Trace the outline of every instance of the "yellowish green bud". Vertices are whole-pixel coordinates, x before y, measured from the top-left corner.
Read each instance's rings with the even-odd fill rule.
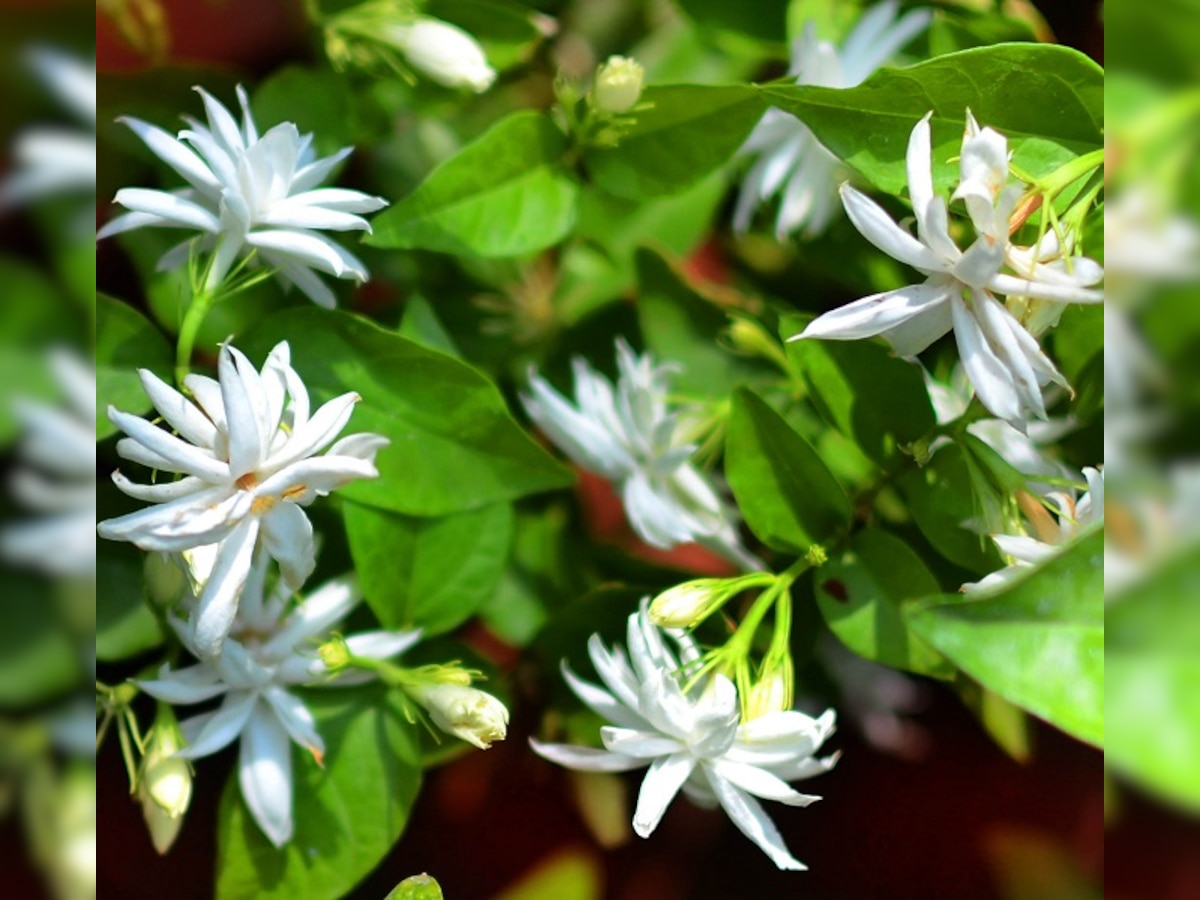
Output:
[[[143,575],[148,598],[158,607],[168,609],[174,606],[183,595],[187,587],[186,575],[176,556],[170,553],[158,552],[149,552],[145,557],[143,567]]]
[[[776,672],[766,677],[762,678],[753,684],[749,692],[744,709],[745,718],[749,720],[774,712],[786,711],[792,707],[792,685],[783,672]]]
[[[693,627],[717,609],[728,597],[728,579],[714,578],[702,578],[676,585],[655,597],[649,608],[650,619],[656,624],[663,627],[689,628]]]
[[[350,664],[351,655],[348,646],[342,636],[335,634],[318,648],[318,656],[330,673],[341,671]]]
[[[642,92],[644,73],[643,67],[633,59],[613,55],[598,69],[593,90],[594,104],[597,109],[603,112],[615,114],[627,112],[637,104]]]
[[[152,841],[158,853],[165,854],[176,839],[192,797],[193,778],[190,766],[187,761],[175,757],[175,753],[184,747],[184,742],[173,714],[165,704],[161,704],[151,733],[138,782],[137,793]]]
[[[388,25],[380,33],[380,40],[399,49],[414,70],[433,81],[451,88],[463,87],[477,93],[485,92],[496,80],[496,72],[489,64],[482,48],[472,35],[452,24],[430,17],[421,17],[410,23]]]

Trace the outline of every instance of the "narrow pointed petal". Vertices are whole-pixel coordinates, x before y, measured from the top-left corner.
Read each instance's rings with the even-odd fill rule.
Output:
[[[642,782],[633,819],[633,830],[641,837],[646,838],[653,832],[661,820],[667,808],[695,767],[695,760],[688,752],[659,758],[651,765]]]
[[[792,789],[782,780],[760,767],[718,759],[710,764],[710,770],[715,777],[724,779],[744,791],[761,798],[772,800],[791,806],[807,806],[819,800],[819,796],[803,794]]]
[[[312,524],[302,509],[291,503],[281,503],[276,505],[262,517],[262,533],[264,549],[273,558],[278,561],[283,582],[290,590],[298,590],[314,571],[316,549]]]
[[[886,254],[927,274],[946,271],[948,263],[895,223],[882,207],[849,185],[843,185],[839,190],[848,216],[854,225],[867,240]]]
[[[112,201],[124,206],[134,212],[159,217],[161,225],[192,228],[211,233],[215,233],[220,230],[219,220],[212,212],[193,202],[175,194],[157,190],[137,188],[121,188]]]
[[[300,461],[273,475],[262,483],[256,491],[257,496],[273,496],[303,504],[308,502],[315,496],[324,496],[341,486],[355,480],[378,477],[378,471],[371,462],[346,456],[325,455]]]
[[[365,266],[350,253],[330,240],[314,232],[278,229],[274,230],[254,230],[247,238],[251,245],[289,256],[306,265],[340,278],[350,278],[363,281],[367,278]]]
[[[194,152],[173,136],[162,129],[136,118],[126,116],[116,120],[132,130],[146,145],[150,150],[193,186],[202,191],[212,191],[218,189],[218,182],[205,162]]]
[[[371,231],[370,224],[360,216],[327,208],[285,200],[275,205],[265,214],[258,219],[258,224],[283,228],[313,229],[343,231],[360,230]]]
[[[145,680],[136,680],[138,687],[155,698],[174,705],[198,703],[220,695],[228,690],[228,686],[219,681],[216,671],[210,666],[202,664],[180,670],[160,672],[160,678]]]
[[[280,275],[294,286],[317,305],[327,309],[337,308],[336,296],[318,275],[305,265],[285,255],[260,248],[259,253],[267,264],[279,270]]]
[[[127,540],[145,550],[178,551],[213,543],[224,538],[241,520],[248,508],[248,499],[220,487],[205,490],[98,523],[97,530],[101,537],[111,540]]]
[[[325,745],[316,728],[315,720],[310,712],[300,699],[277,686],[266,689],[262,696],[272,707],[291,739],[309,751],[319,763],[324,753]]]
[[[325,181],[335,168],[353,152],[352,146],[340,150],[331,156],[311,163],[299,169],[292,180],[291,189],[294,194],[309,191]]]
[[[580,678],[563,661],[561,668],[564,679],[579,699],[602,718],[617,725],[632,729],[641,729],[647,726],[646,720],[619,701],[610,693]]]
[[[143,388],[154,406],[172,428],[176,430],[183,439],[191,443],[211,450],[217,438],[217,431],[212,422],[190,401],[174,388],[147,369],[139,369],[139,375]]]
[[[776,826],[757,801],[725,780],[706,771],[708,781],[718,801],[736,827],[767,854],[780,870],[802,871],[808,868],[790,854]]]
[[[622,499],[629,522],[641,538],[652,546],[662,549],[670,549],[679,544],[691,542],[698,536],[692,529],[693,519],[668,493],[638,471],[625,481],[621,488]]]
[[[211,452],[188,443],[140,417],[124,413],[111,406],[108,411],[109,420],[119,429],[154,453],[171,463],[170,471],[198,476],[211,483],[223,483],[231,480],[227,464],[215,458]]]
[[[192,623],[195,646],[202,658],[211,658],[220,654],[222,645],[228,635],[237,612],[238,601],[251,568],[253,552],[259,528],[258,518],[251,516],[243,520],[221,543],[213,569],[199,599]]]
[[[185,730],[185,737],[189,738],[188,746],[177,752],[176,757],[187,759],[197,759],[220,751],[237,739],[242,732],[256,704],[256,695],[251,692],[239,692],[227,694],[221,706],[208,718],[201,720],[203,724],[197,734],[189,736]]]
[[[680,741],[674,738],[664,736],[654,730],[634,729],[621,727],[603,726],[601,730],[601,740],[606,750],[628,756],[639,757],[648,760],[679,753],[686,749]]]
[[[573,407],[543,379],[534,375],[529,381],[530,393],[521,395],[521,400],[529,416],[557,447],[580,466],[605,478],[614,479],[626,474],[634,468],[631,456],[605,428]]]
[[[329,581],[313,593],[290,613],[283,627],[272,636],[263,646],[263,654],[280,659],[307,638],[323,635],[346,616],[361,599],[361,590],[354,577],[344,577]]]
[[[230,475],[236,479],[259,468],[266,455],[269,424],[265,421],[268,411],[260,374],[243,354],[227,343],[221,350],[219,362],[219,378],[224,410],[228,420],[229,462]]]
[[[368,213],[377,211],[387,206],[389,202],[384,198],[370,195],[355,190],[340,188],[321,188],[314,190],[307,190],[302,193],[297,193],[287,199],[286,203],[321,207],[331,210],[353,213]]]
[[[271,468],[281,468],[320,452],[344,429],[354,410],[355,405],[361,399],[357,393],[350,392],[330,400],[317,409],[309,420],[295,428],[284,449],[270,457],[267,463]]]
[[[963,366],[982,404],[996,416],[1018,425],[1023,424],[1022,406],[1011,374],[990,347],[978,323],[961,298],[955,297],[952,302],[952,308],[955,336]]]
[[[559,744],[542,743],[531,737],[528,742],[537,754],[550,761],[574,770],[594,772],[622,772],[646,766],[645,761],[598,749]]]
[[[1102,303],[1104,299],[1104,291],[1071,284],[1053,283],[1042,281],[1033,281],[1003,274],[995,274],[987,282],[988,288],[1007,296],[1023,296],[1050,301],[1095,304]]]
[[[181,479],[154,484],[141,484],[131,481],[118,470],[114,470],[111,477],[117,488],[127,495],[140,500],[155,503],[162,503],[188,496],[212,488],[206,482],[194,476],[187,476]]]
[[[930,312],[940,306],[945,305],[950,298],[951,292],[946,283],[940,280],[933,280],[923,284],[913,285],[863,298],[823,314],[811,322],[795,339],[819,339],[853,340],[876,336],[892,330],[914,318]]]
[[[261,700],[256,706],[254,715],[248,720],[240,745],[238,771],[239,783],[244,801],[256,823],[274,846],[281,847],[289,841],[293,833],[292,806],[292,768],[291,751],[288,735],[272,710]]]
[[[390,659],[403,653],[419,642],[422,633],[419,629],[408,631],[390,631],[380,630],[357,633],[346,638],[346,644],[353,655],[376,659]]]
[[[211,133],[220,141],[226,151],[232,154],[247,149],[236,121],[226,107],[202,87],[196,85],[195,89],[201,96],[204,103]]]

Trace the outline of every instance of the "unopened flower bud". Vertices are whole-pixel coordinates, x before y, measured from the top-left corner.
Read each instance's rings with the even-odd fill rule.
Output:
[[[785,711],[791,708],[792,694],[791,686],[781,672],[762,678],[751,686],[745,706],[745,719],[750,720],[770,713]]]
[[[642,92],[644,69],[639,63],[632,59],[613,55],[598,69],[594,87],[594,104],[599,111],[610,113],[625,113],[636,105]]]
[[[335,635],[318,647],[318,655],[321,661],[329,672],[334,673],[343,669],[349,664],[351,656],[347,642],[339,635]]]
[[[428,712],[433,723],[442,730],[459,738],[481,749],[487,749],[493,741],[502,740],[506,737],[509,714],[507,708],[496,697],[475,688],[452,684],[432,684],[418,688],[413,692],[415,697]]]
[[[160,706],[143,764],[138,786],[138,796],[142,804],[144,817],[157,853],[165,854],[176,839],[192,796],[192,774],[188,762],[173,755],[185,745],[170,707]]]
[[[664,627],[690,628],[714,612],[727,597],[728,579],[712,578],[704,578],[686,582],[671,588],[655,597],[649,608],[650,619],[658,625]]]
[[[451,88],[465,87],[479,94],[491,87],[497,73],[489,65],[482,48],[472,35],[454,25],[431,17],[421,17],[409,24],[394,24],[384,29],[380,39],[394,46],[402,52],[411,66],[421,74],[438,83]]]

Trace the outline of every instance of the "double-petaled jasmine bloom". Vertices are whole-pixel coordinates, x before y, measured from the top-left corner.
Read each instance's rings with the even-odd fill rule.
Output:
[[[11,496],[39,517],[6,526],[0,533],[0,553],[7,561],[35,568],[54,576],[94,577],[96,562],[95,528],[96,494],[95,455],[95,371],[71,352],[62,350],[50,354],[50,366],[67,403],[58,406],[23,399],[15,404],[15,412],[24,429],[19,455],[30,465],[17,470],[10,481]]]
[[[239,258],[250,252],[275,269],[284,284],[293,285],[320,306],[334,307],[336,297],[316,272],[366,282],[368,273],[362,262],[320,231],[371,230],[361,213],[371,213],[387,205],[387,201],[355,190],[318,187],[353,150],[348,147],[329,157],[316,159],[310,134],[302,135],[294,123],[282,122],[260,135],[253,119],[245,91],[239,85],[237,92],[242,111],[240,125],[228,109],[202,88],[197,87],[206,107],[208,125],[186,116],[189,127],[175,137],[155,126],[130,116],[121,120],[163,161],[188,183],[188,188],[170,191],[123,187],[113,200],[130,211],[110,221],[99,233],[99,239],[146,226],[196,230],[202,234],[201,249],[212,251],[205,290],[216,290]],[[192,245],[191,238],[168,251],[159,262],[160,269],[175,268],[188,260]]]
[[[1055,555],[1080,532],[1104,520],[1104,475],[1102,471],[1087,466],[1082,472],[1088,488],[1077,499],[1073,493],[1053,492],[1046,498],[1057,511],[1057,517],[1043,506],[1032,503],[1025,504],[1029,533],[1017,535],[993,534],[992,540],[1009,563],[1005,568],[990,574],[978,582],[964,584],[961,589],[965,592],[994,589],[1008,585]]]
[[[692,541],[708,547],[748,570],[762,567],[741,545],[734,516],[709,480],[689,462],[697,447],[679,440],[677,412],[669,411],[667,396],[671,365],[655,365],[649,354],[637,355],[624,340],[617,340],[618,382],[614,385],[577,356],[573,361],[575,400],[574,406],[537,375],[530,376],[529,393],[521,395],[526,411],[549,438],[579,466],[612,482],[619,490],[629,522],[640,537],[650,545],[664,550]]]
[[[925,282],[869,296],[818,317],[797,337],[847,340],[883,336],[900,356],[914,356],[953,328],[964,369],[982,403],[990,412],[1020,428],[1030,417],[1047,418],[1041,387],[1051,381],[1066,386],[1064,379],[1027,329],[995,296],[1002,293],[1026,306],[1030,301],[1100,303],[1104,293],[1089,288],[1103,277],[1098,264],[1084,257],[1061,257],[1062,249],[1049,234],[1036,248],[1013,248],[1008,239],[1009,220],[1023,188],[1009,183],[1007,141],[991,128],[980,128],[968,111],[960,161],[960,182],[950,200],[962,199],[978,236],[964,252],[951,237],[946,199],[934,193],[931,165],[930,112],[912,130],[907,152],[908,187],[917,225],[916,237],[901,227],[877,204],[849,185],[841,187],[842,201],[853,224],[875,247],[927,275]],[[1052,248],[1061,255],[1051,260]]]
[[[143,691],[171,705],[186,705],[221,698],[218,708],[179,723],[187,747],[174,754],[177,759],[195,759],[216,753],[239,739],[238,780],[244,800],[255,821],[275,846],[282,846],[293,836],[291,740],[311,753],[319,765],[326,750],[311,713],[290,689],[297,686],[353,684],[367,679],[366,673],[350,672],[331,677],[317,653],[317,642],[348,614],[362,597],[353,578],[336,579],[322,586],[297,605],[290,605],[291,592],[281,578],[269,593],[266,588],[267,556],[261,555],[246,586],[237,619],[220,656],[178,670],[163,666],[155,679],[138,682]],[[420,638],[417,632],[372,631],[344,638],[352,654],[384,660],[405,651]],[[172,623],[185,646],[196,656],[204,657],[189,628],[173,618]]]
[[[112,477],[120,491],[155,505],[99,524],[101,537],[130,541],[144,550],[188,553],[194,578],[201,583],[199,600],[189,624],[192,645],[203,659],[218,654],[234,619],[257,545],[279,562],[282,581],[293,592],[301,586],[316,565],[313,529],[302,507],[353,480],[376,477],[375,454],[388,440],[371,432],[349,435],[331,444],[348,422],[359,396],[352,392],[333,399],[311,412],[307,389],[291,365],[288,343],[282,342],[272,350],[260,373],[237,349],[225,344],[220,353],[217,380],[191,373],[183,382],[193,399],[189,399],[147,370],[140,370],[142,384],[169,431],[139,417],[109,407],[109,419],[128,436],[117,443],[117,452],[124,458],[165,473],[178,473],[183,478],[139,485],[117,471]]]
[[[596,772],[620,772],[650,766],[640,790],[633,821],[634,831],[647,838],[654,830],[679,790],[698,804],[709,808],[720,804],[737,827],[782,869],[801,870],[806,867],[792,856],[775,826],[755,797],[803,807],[820,798],[794,791],[787,783],[829,771],[837,757],[818,758],[814,755],[833,731],[835,715],[831,709],[816,720],[795,710],[774,710],[747,721],[741,718],[736,687],[724,674],[710,674],[693,679],[701,656],[690,636],[678,629],[664,630],[679,649],[676,654],[664,638],[664,632],[652,624],[644,601],[640,612],[629,616],[626,651],[606,648],[597,634],[589,640],[589,654],[604,687],[580,679],[563,663],[563,676],[582,701],[610,724],[601,728],[602,749],[530,741],[535,751],[548,760],[573,769]]]
[[[733,223],[736,231],[747,231],[756,208],[778,194],[782,194],[774,230],[779,240],[800,229],[808,239],[825,231],[837,209],[836,191],[843,167],[839,159],[822,145],[808,127],[793,115],[774,108],[767,111],[741,149],[743,155],[758,157],[746,175],[736,205]],[[817,37],[814,24],[810,21],[792,45],[789,72],[799,85],[844,88],[857,86],[926,28],[931,18],[930,10],[913,10],[898,18],[898,0],[888,0],[873,7],[863,15],[840,48]]]

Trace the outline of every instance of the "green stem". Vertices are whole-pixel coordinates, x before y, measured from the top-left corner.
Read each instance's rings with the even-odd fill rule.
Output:
[[[220,291],[205,289],[194,296],[184,315],[177,341],[175,375],[177,384],[182,388],[184,380],[190,372],[190,365],[199,330],[204,320],[219,298]]]
[[[1036,182],[1037,187],[1050,197],[1054,197],[1061,191],[1093,170],[1102,166],[1104,162],[1104,152],[1102,148],[1083,155],[1065,164],[1044,178]]]

